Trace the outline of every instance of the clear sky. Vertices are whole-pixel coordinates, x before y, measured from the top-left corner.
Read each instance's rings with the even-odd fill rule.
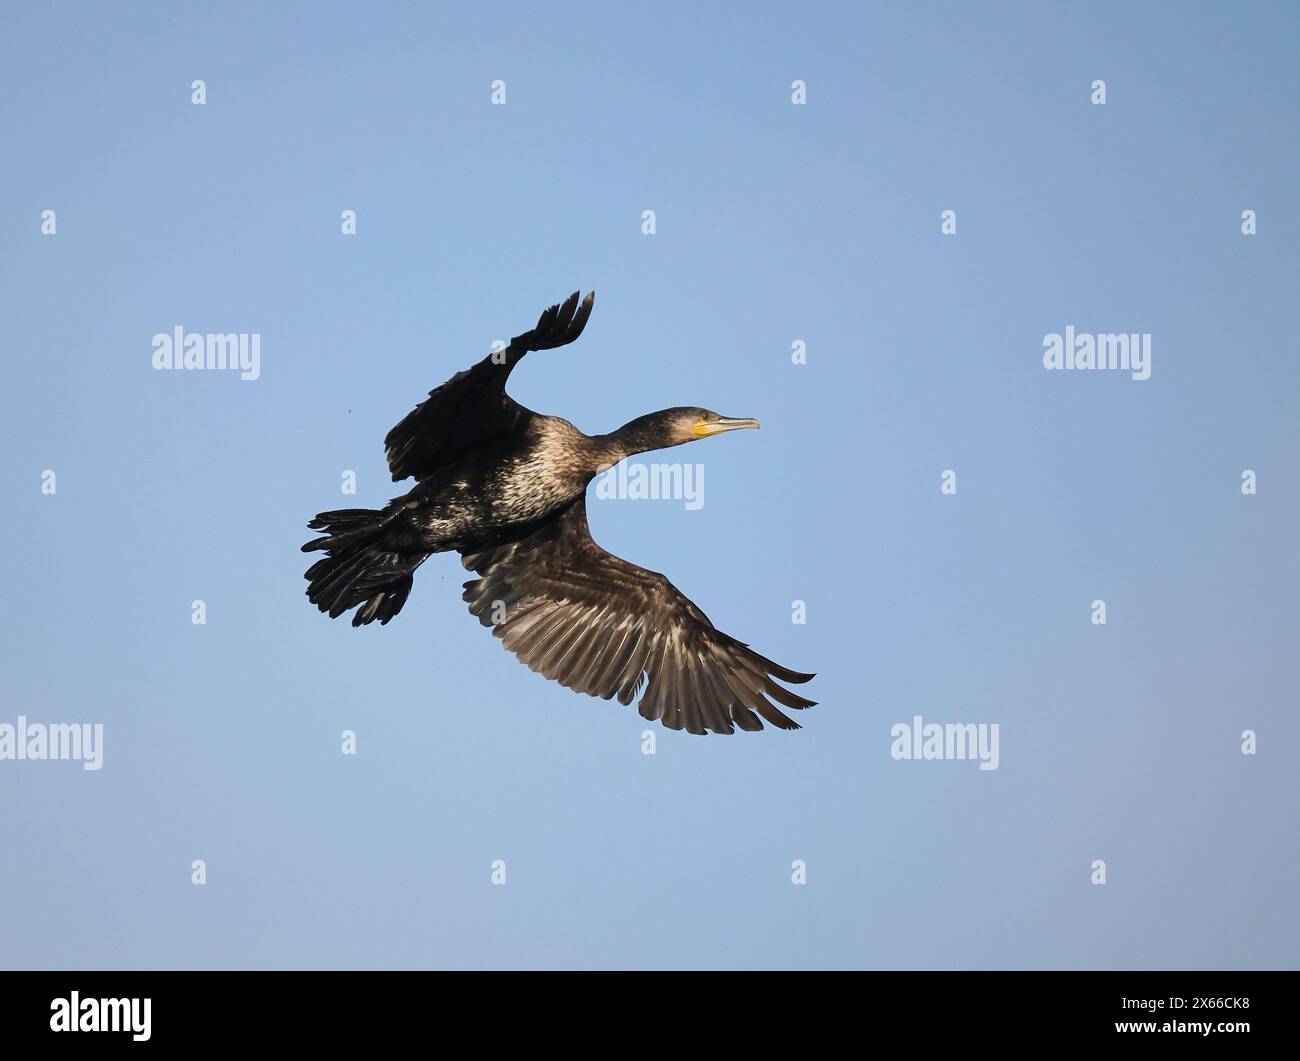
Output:
[[[0,965],[8,967],[1295,967],[1300,953],[1296,680],[1300,122],[1294,4],[584,5],[8,5],[0,35],[0,306],[4,335],[1,723],[102,723],[103,765],[0,760]],[[608,550],[670,576],[723,629],[791,668],[818,671],[801,731],[700,738],[656,728],[656,754],[645,755],[636,711],[573,694],[522,667],[465,612],[457,556],[430,558],[396,621],[360,630],[321,617],[303,598],[305,521],[324,508],[379,505],[407,488],[388,481],[381,439],[421,396],[577,287],[599,291],[591,325],[577,345],[528,357],[510,383],[517,400],[598,433],[662,406],[702,405],[764,424],[662,456],[705,465],[705,503],[590,499],[593,534]],[[176,328],[260,335],[260,377],[152,369],[152,337]],[[1066,330],[1150,334],[1152,376],[1044,369],[1044,337]],[[890,727],[923,721],[999,725],[999,763],[894,760]]]

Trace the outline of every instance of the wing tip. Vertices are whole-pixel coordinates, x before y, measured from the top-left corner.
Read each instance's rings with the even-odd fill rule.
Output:
[[[769,660],[763,660],[769,665],[768,670],[771,675],[785,682],[793,684],[804,684],[816,677],[817,672],[805,673],[792,670],[776,664]]]

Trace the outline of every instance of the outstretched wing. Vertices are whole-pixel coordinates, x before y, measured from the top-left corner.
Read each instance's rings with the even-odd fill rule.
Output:
[[[483,577],[465,584],[464,596],[472,613],[528,667],[578,692],[629,704],[646,682],[639,713],[672,728],[697,733],[763,729],[760,718],[781,729],[800,728],[770,701],[797,710],[814,705],[774,682],[803,683],[814,676],[785,669],[722,632],[663,575],[633,565],[601,549],[590,537],[583,496],[554,520],[519,541],[462,556],[464,565]]]
[[[548,349],[571,343],[580,336],[590,315],[595,295],[591,291],[579,306],[579,292],[574,292],[564,303],[545,310],[532,330],[514,338],[504,352],[489,355],[470,369],[460,372],[436,389],[389,432],[385,439],[387,459],[393,482],[412,476],[421,481],[495,436],[517,430],[532,414],[504,393],[505,384],[514,365],[529,351]]]

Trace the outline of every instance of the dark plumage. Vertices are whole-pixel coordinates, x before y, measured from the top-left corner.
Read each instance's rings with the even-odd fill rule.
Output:
[[[584,509],[587,484],[599,471],[632,454],[664,448],[730,430],[759,426],[756,420],[726,418],[700,408],[676,408],[648,414],[607,435],[587,436],[563,419],[536,414],[515,403],[503,390],[512,367],[529,351],[556,348],[578,339],[590,315],[595,293],[579,303],[577,294],[544,312],[535,328],[439,387],[391,430],[384,441],[393,481],[413,476],[419,484],[381,510],[349,509],[321,513],[307,525],[325,533],[301,548],[327,554],[306,571],[309,600],[333,618],[355,607],[353,626],[387,622],[406,604],[416,569],[434,552],[456,550],[479,578],[465,584],[464,598],[475,616],[530,668],[576,691],[628,704],[645,688],[638,709],[645,718],[694,733],[763,729],[762,720],[782,729],[800,728],[774,704],[798,710],[814,705],[776,682],[805,683],[814,676],[785,669],[722,632],[663,576],[606,553],[591,538]]]

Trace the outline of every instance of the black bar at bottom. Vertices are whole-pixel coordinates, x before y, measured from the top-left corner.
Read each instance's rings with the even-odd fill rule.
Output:
[[[674,1042],[687,1025],[714,1025],[729,1039],[787,1033],[821,1042],[832,1032],[851,1031],[863,1046],[902,1034],[905,1042],[1052,1045],[1124,1040],[1179,1048],[1201,1040],[1221,1048],[1231,1042],[1295,1044],[1297,1023],[1294,1003],[1298,974],[1291,972],[509,972],[40,972],[0,972],[0,1022],[6,1046],[81,1043],[91,1049],[109,1039],[142,1046],[300,1044],[379,1046],[424,1038],[428,1043],[469,1040],[489,1048],[517,1036],[535,1049],[559,1038],[594,1047]]]

